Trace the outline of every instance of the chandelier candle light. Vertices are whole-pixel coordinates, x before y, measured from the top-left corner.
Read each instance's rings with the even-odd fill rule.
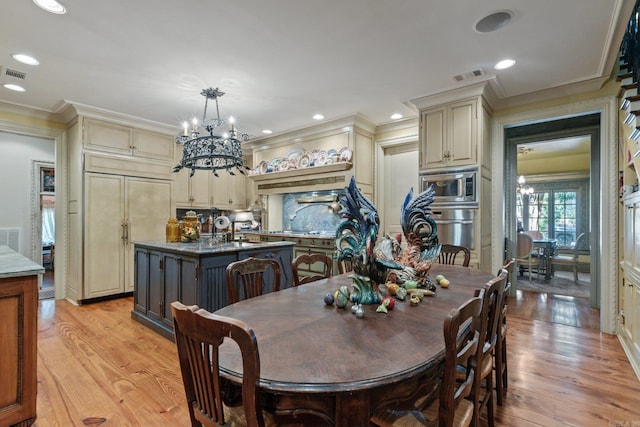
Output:
[[[189,132],[189,124],[184,121],[182,134],[176,137],[175,142],[183,146],[183,158],[179,164],[174,167],[173,172],[177,172],[184,168],[191,170],[190,176],[194,176],[195,170],[211,170],[215,176],[219,176],[217,171],[225,169],[230,175],[235,175],[233,168],[243,174],[250,168],[245,165],[242,157],[241,142],[249,139],[249,135],[236,131],[234,118],[230,117],[228,123],[230,127],[228,131],[221,132],[223,127],[227,125],[226,121],[220,119],[218,103],[218,98],[226,94],[218,89],[209,88],[202,90],[201,95],[205,96],[205,103],[203,117],[201,125],[206,129],[207,134],[200,136],[197,119],[193,118],[191,130]],[[208,101],[214,98],[216,105],[216,118],[208,122],[206,118]]]
[[[518,181],[517,192],[522,195],[530,195],[534,193],[534,189],[528,185],[526,185],[525,177],[523,175],[519,176]]]

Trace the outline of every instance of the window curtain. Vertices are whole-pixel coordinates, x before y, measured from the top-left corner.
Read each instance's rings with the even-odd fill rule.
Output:
[[[43,196],[42,201],[42,244],[55,244],[55,198],[51,196]]]

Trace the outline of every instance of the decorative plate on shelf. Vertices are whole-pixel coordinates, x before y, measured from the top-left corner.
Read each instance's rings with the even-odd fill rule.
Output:
[[[339,153],[334,149],[330,149],[328,150],[327,151],[327,156],[330,157],[335,155]]]
[[[288,159],[285,158],[281,160],[278,165],[278,171],[285,171],[289,169],[289,166],[290,164]]]
[[[256,169],[257,173],[260,174],[266,174],[268,169],[268,164],[266,161],[262,161],[258,166]]]
[[[297,164],[298,161],[300,157],[304,154],[304,150],[301,148],[293,148],[289,150],[288,149],[286,157],[289,161],[290,165],[292,163]]]
[[[300,157],[298,165],[299,168],[305,168],[309,167],[310,163],[310,158],[308,154],[304,154]]]
[[[319,166],[325,165],[327,158],[327,153],[325,150],[321,150],[318,152],[318,156],[316,160],[316,165]]]
[[[344,147],[340,150],[339,155],[340,155],[339,160],[341,162],[347,162],[351,161],[352,157],[352,151],[348,147]]]

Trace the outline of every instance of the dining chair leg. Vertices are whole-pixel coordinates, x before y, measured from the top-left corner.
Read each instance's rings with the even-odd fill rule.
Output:
[[[502,406],[506,396],[507,384],[507,370],[506,347],[506,340],[502,339],[497,342],[496,346],[495,369],[495,375],[496,387],[495,385],[497,405]]]

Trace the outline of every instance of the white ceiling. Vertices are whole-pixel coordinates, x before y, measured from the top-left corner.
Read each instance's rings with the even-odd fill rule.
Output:
[[[202,115],[204,99],[199,93],[205,87],[218,87],[227,94],[220,101],[221,116],[235,115],[240,130],[259,137],[263,129],[271,129],[275,134],[316,124],[311,115],[321,113],[329,120],[359,114],[376,125],[390,122],[390,115],[396,112],[415,117],[416,111],[410,100],[473,83],[474,79],[456,83],[451,76],[482,68],[502,102],[517,104],[524,94],[556,96],[599,87],[610,74],[634,0],[325,0],[321,1],[289,0],[185,0],[181,1],[117,0],[103,1],[59,0],[68,10],[67,15],[54,15],[41,10],[30,0],[5,1],[0,14],[0,83],[18,83],[28,90],[22,94],[0,87],[0,101],[55,112],[66,100],[178,127],[185,118]],[[512,23],[492,33],[477,33],[473,25],[486,14],[504,9],[513,12]],[[13,53],[27,53],[37,58],[41,65],[34,67],[21,64],[10,58]],[[499,60],[509,57],[518,61],[512,69],[496,72],[492,67]],[[24,81],[4,75],[7,68],[27,73]]]

